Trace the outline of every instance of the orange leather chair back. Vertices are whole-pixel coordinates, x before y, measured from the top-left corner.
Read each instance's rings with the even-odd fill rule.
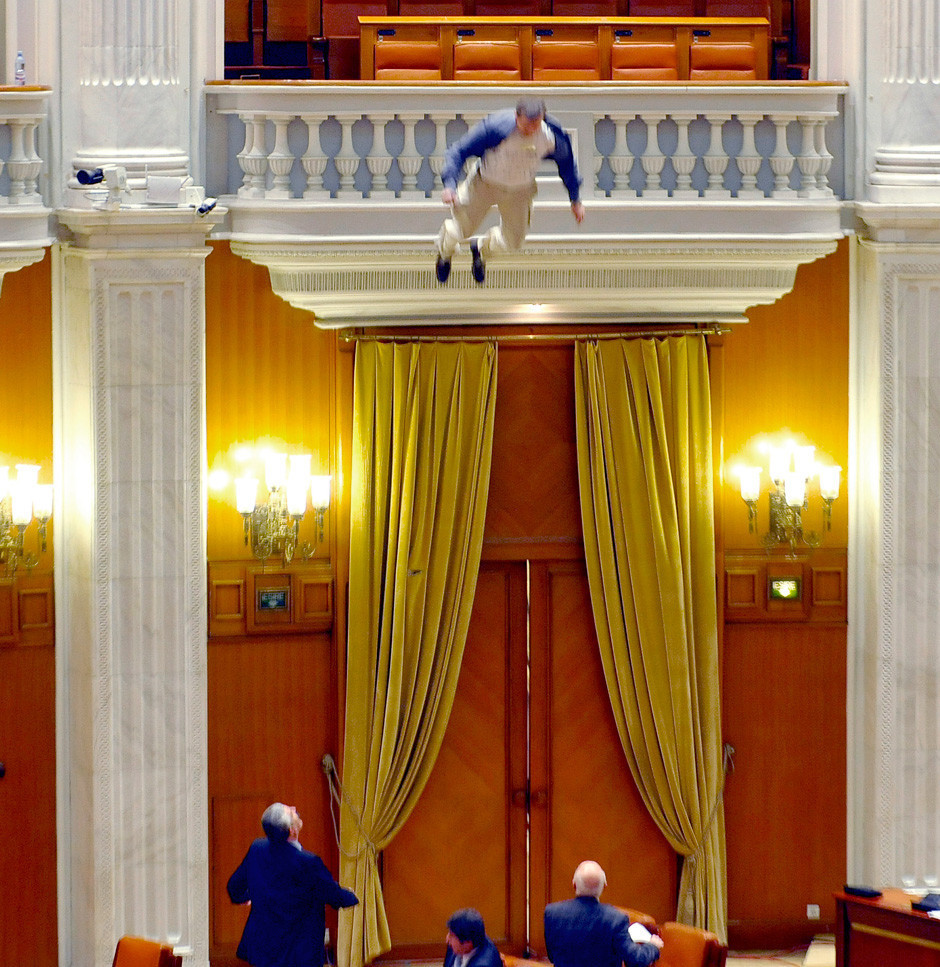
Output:
[[[117,943],[112,967],[180,967],[182,958],[174,955],[172,947],[159,942],[133,936],[123,936]]]
[[[454,69],[454,80],[489,80],[512,81],[521,79],[521,65],[519,44],[514,41],[458,41],[453,47]]]
[[[746,80],[757,79],[757,50],[752,44],[742,43],[693,43],[690,49],[690,78],[694,80]]]
[[[439,44],[432,41],[382,40],[375,45],[375,79],[422,80],[440,80],[442,75],[442,58]]]
[[[533,80],[600,80],[597,43],[589,41],[569,41],[537,40],[532,47]]]
[[[677,47],[673,44],[661,43],[614,43],[611,48],[611,79],[616,80],[677,80],[679,76]]]
[[[658,963],[662,967],[722,967],[726,963],[727,949],[719,940],[716,934],[698,928],[675,922],[668,922],[661,925],[659,931],[664,943]]]

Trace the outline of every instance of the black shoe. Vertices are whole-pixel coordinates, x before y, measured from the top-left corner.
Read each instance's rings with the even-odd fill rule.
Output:
[[[449,277],[451,269],[451,260],[446,258],[439,254],[436,263],[436,272],[437,280],[442,284],[446,283]]]
[[[471,269],[474,280],[478,283],[483,283],[485,279],[485,264],[480,251],[479,244],[475,239],[470,244],[472,263]]]

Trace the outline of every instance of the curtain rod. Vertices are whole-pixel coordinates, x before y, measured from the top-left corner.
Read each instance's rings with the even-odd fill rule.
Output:
[[[632,330],[627,332],[605,333],[576,333],[495,334],[490,336],[474,335],[463,336],[451,335],[439,335],[435,336],[359,333],[352,330],[339,330],[339,338],[347,342],[364,341],[409,342],[516,342],[534,343],[547,341],[570,342],[585,340],[644,338],[678,335],[689,336],[719,336],[732,331],[716,324],[705,329],[665,330]]]

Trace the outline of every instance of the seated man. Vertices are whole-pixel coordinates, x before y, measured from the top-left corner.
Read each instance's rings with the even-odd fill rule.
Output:
[[[499,952],[491,940],[486,936],[483,918],[477,909],[465,908],[455,912],[447,921],[448,932],[446,938],[448,948],[444,961],[444,967],[503,967]]]
[[[614,907],[600,902],[599,898],[606,884],[606,874],[595,861],[584,861],[577,867],[573,880],[576,895],[574,899],[548,904],[544,914],[544,932],[548,957],[556,967],[619,967],[622,963],[630,967],[642,967],[657,961],[663,943],[661,938],[653,934],[647,942],[634,942],[629,934],[630,922],[628,917]]]

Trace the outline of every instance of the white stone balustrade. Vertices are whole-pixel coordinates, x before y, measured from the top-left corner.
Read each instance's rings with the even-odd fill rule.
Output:
[[[43,168],[43,161],[38,152],[37,142],[39,127],[44,125],[48,112],[47,106],[51,91],[44,89],[0,89],[0,206],[27,206],[42,207],[44,203],[38,185],[38,180]]]
[[[587,198],[670,202],[712,198],[753,203],[839,198],[843,192],[843,140],[841,106],[844,84],[775,83],[750,86],[717,85],[689,87],[626,86],[527,88],[527,93],[544,96],[551,112],[572,135]],[[207,183],[214,194],[287,202],[302,199],[428,198],[438,191],[444,148],[487,112],[512,105],[519,91],[509,88],[355,85],[241,85],[207,87],[211,123],[217,126],[209,145],[227,145],[228,156],[209,150]]]

